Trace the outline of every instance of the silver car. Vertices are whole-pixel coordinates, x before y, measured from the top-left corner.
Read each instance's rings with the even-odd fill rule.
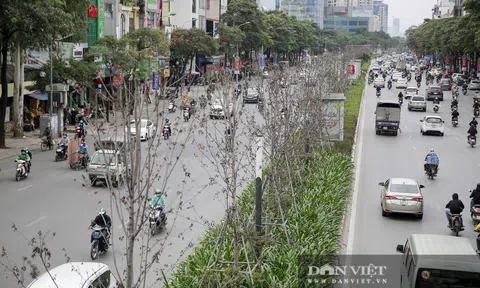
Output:
[[[246,94],[244,96],[243,102],[246,103],[258,103],[259,99],[259,93],[257,89],[249,87],[247,90]]]
[[[419,183],[413,179],[401,178],[391,178],[386,181],[378,184],[381,188],[381,198],[382,216],[387,216],[392,213],[398,213],[413,214],[422,220],[423,216],[423,195],[421,190],[425,186],[417,184]]]
[[[385,88],[385,80],[383,78],[379,77],[377,77],[374,81],[374,86],[375,88],[379,87],[381,88]]]
[[[478,80],[472,80],[468,86],[468,89],[471,90],[480,90],[480,81]]]
[[[424,112],[426,112],[427,108],[427,104],[426,100],[424,96],[416,95],[418,96],[413,96],[410,100],[408,104],[408,109],[409,111],[416,110],[420,110]]]
[[[414,96],[417,96],[418,94],[419,89],[415,87],[407,87],[407,89],[405,91],[405,99],[409,99]]]

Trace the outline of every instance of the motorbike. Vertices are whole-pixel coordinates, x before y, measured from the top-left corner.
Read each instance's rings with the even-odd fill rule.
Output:
[[[458,97],[459,96],[459,92],[458,89],[455,93],[455,96]]]
[[[57,162],[62,160],[66,160],[68,157],[68,155],[66,151],[65,147],[69,147],[64,144],[60,144],[57,146],[55,160]]]
[[[188,122],[190,117],[190,113],[188,111],[184,111],[183,115],[184,117],[184,121],[187,122]]]
[[[436,114],[439,110],[440,106],[439,104],[434,104],[433,110]]]
[[[453,235],[458,236],[460,231],[464,231],[464,227],[462,227],[462,218],[461,214],[453,214],[451,219],[451,223],[450,230],[455,234]]]
[[[50,142],[46,136],[43,136],[42,139],[41,147],[41,151],[43,151],[48,150],[46,149],[52,150],[53,146],[53,139],[50,140]]]
[[[401,106],[403,103],[403,98],[398,98],[398,101]]]
[[[150,207],[151,210],[149,216],[149,224],[150,230],[152,237],[155,233],[155,232],[163,230],[165,227],[167,218],[164,212],[164,207],[162,206],[158,206],[156,207]]]
[[[389,84],[387,85],[389,90],[392,88],[392,84],[391,83],[387,83]]]
[[[458,110],[458,106],[457,105],[453,105],[452,107],[451,105],[451,112],[455,111],[453,110]]]
[[[452,123],[453,127],[457,127],[458,125],[458,118],[456,117],[454,118],[452,118]]]
[[[165,140],[167,140],[170,136],[170,130],[168,126],[164,126],[163,131],[163,135]]]
[[[86,130],[82,129],[80,126],[76,126],[75,129],[75,135],[74,139],[78,139],[82,138],[86,136]]]
[[[437,175],[438,172],[436,166],[434,165],[428,165],[427,163],[426,167],[426,171],[425,172],[429,179],[433,180]]]
[[[70,163],[70,167],[73,169],[80,170],[83,168],[85,168],[86,170],[88,163],[89,159],[87,154],[81,153],[79,153],[78,160],[75,162]]]
[[[463,95],[466,95],[467,93],[467,89],[462,89]]]
[[[92,260],[96,260],[98,258],[99,254],[103,254],[104,253],[108,250],[109,246],[108,242],[105,238],[102,232],[102,231],[106,229],[107,228],[97,225],[93,225],[93,222],[92,224],[89,228],[93,231],[91,235],[91,248],[90,255]]]
[[[376,94],[377,97],[380,97],[381,93],[380,91],[377,91]]]
[[[169,103],[168,109],[169,113],[172,113],[176,111],[176,107],[175,106],[173,103]]]
[[[15,160],[16,164],[17,162],[16,175],[16,181],[18,181],[23,178],[26,178],[28,175],[26,171],[26,166],[25,168],[26,162],[27,161],[19,160]]]
[[[371,85],[373,83],[373,79],[371,78],[368,79],[368,84]]]
[[[417,82],[417,88],[420,88],[421,86],[421,82]]]
[[[480,115],[480,109],[478,108],[474,108],[474,109],[473,113],[474,117],[479,117]]]
[[[473,148],[475,147],[476,143],[476,136],[469,136],[468,139],[468,144]]]
[[[472,220],[473,220],[475,226],[479,224],[480,222],[480,206],[479,204],[475,204],[473,205],[471,205],[471,209],[470,211]],[[472,193],[472,190],[469,190],[469,193]],[[473,202],[471,203],[473,204]]]

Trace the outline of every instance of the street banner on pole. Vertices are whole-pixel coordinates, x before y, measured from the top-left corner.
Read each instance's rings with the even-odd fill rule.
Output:
[[[259,60],[259,64],[262,70],[265,66],[264,59],[264,56],[260,56]]]
[[[159,90],[159,76],[157,72],[153,72],[152,75],[152,90],[157,91]]]

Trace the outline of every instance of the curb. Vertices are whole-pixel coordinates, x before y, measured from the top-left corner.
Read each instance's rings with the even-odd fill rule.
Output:
[[[355,171],[360,168],[355,166],[356,158],[356,146],[358,138],[358,130],[361,122],[359,119],[363,112],[363,105],[366,97],[367,85],[367,79],[364,79],[365,83],[365,86],[362,92],[361,100],[359,110],[358,117],[354,134],[353,141],[351,157],[352,161],[354,164],[354,168],[352,172],[354,179],[352,183],[352,193],[349,198],[350,201],[354,193],[356,193],[355,188],[356,182],[360,179],[355,179]],[[349,235],[344,233],[347,231],[350,232],[349,230],[350,228],[348,224],[348,230],[347,227],[348,221],[351,217],[351,213],[352,203],[351,200],[348,205],[347,213],[344,214],[342,221],[343,225],[341,225],[340,229],[341,241],[341,245],[340,252],[346,252],[348,244],[348,238],[345,236]]]

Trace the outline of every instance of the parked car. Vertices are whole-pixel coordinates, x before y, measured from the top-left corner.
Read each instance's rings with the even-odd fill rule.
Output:
[[[440,99],[438,100],[443,101],[443,94],[444,94],[440,86],[428,86],[430,87],[426,88],[427,101],[432,101],[436,98]]]
[[[406,79],[399,79],[396,83],[396,88],[398,89],[402,89],[402,88],[406,89],[408,85],[408,83]]]
[[[419,91],[417,87],[407,87],[406,91],[405,89],[405,93],[404,97],[405,99],[409,99],[413,96],[414,96],[418,95],[418,91]]]
[[[439,83],[439,85],[443,91],[451,91],[452,87],[452,80],[448,78],[442,78]],[[458,77],[457,79],[459,79]]]
[[[98,287],[111,288],[118,287],[117,281],[107,265],[95,262],[70,262],[51,269],[38,277],[26,287],[31,288],[44,288],[55,287],[84,288]]]
[[[246,92],[244,96],[243,102],[246,103],[258,103],[260,95],[259,91],[255,88],[249,87]]]
[[[464,76],[462,75],[460,75],[456,77],[454,81],[457,86],[460,86],[464,84],[464,83],[468,83],[468,79]]]
[[[381,186],[381,198],[382,216],[387,216],[392,213],[397,213],[412,214],[416,215],[419,219],[423,219],[424,200],[422,190],[424,186],[419,184],[416,180],[405,178],[391,178],[383,182],[381,182],[377,185]]]
[[[151,121],[147,119],[141,119],[139,124],[138,124],[140,132],[140,139],[141,141],[145,141],[149,139],[153,136],[155,131],[155,127]],[[130,128],[130,134],[132,137],[136,137],[137,131],[137,125],[135,120],[131,120],[129,124]],[[125,126],[125,133],[127,134],[129,133],[128,128],[128,126]]]
[[[421,125],[420,131],[423,135],[430,134],[436,134],[442,136],[444,136],[444,122],[440,116],[435,116],[431,115],[429,116],[425,116],[421,121],[420,119]]]
[[[416,95],[412,97],[408,104],[408,109],[409,111],[416,110],[420,110],[424,112],[426,112],[427,108],[427,103],[424,96],[418,95]]]
[[[375,79],[374,82],[374,86],[375,88],[379,87],[381,88],[385,88],[385,80],[381,77],[379,77]]]
[[[480,80],[473,80],[469,83],[468,88],[470,90],[480,90]]]

